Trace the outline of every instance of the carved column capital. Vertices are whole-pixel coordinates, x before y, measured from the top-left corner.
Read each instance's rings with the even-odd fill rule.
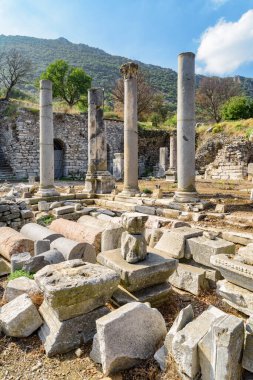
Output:
[[[137,77],[138,68],[138,64],[137,64],[133,62],[129,62],[127,63],[122,65],[120,69],[121,74],[123,75],[124,79],[129,79],[133,77]]]

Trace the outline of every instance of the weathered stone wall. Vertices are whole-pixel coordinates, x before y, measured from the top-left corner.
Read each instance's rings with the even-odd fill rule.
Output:
[[[24,110],[20,110],[15,114],[11,116],[4,116],[0,109],[0,146],[7,161],[11,167],[15,176],[19,179],[23,179],[29,176],[39,176],[39,113],[35,111]],[[63,175],[67,176],[72,172],[80,172],[85,173],[87,169],[88,151],[88,141],[87,114],[75,115],[54,113],[54,129],[55,139],[59,145],[63,147]],[[169,141],[168,132],[159,130],[147,131],[139,130],[139,161],[140,175],[151,170],[159,161],[159,148],[163,146],[169,146]],[[113,160],[115,153],[123,152],[124,127],[122,121],[112,120],[105,120],[107,139],[108,163],[108,169],[112,174]]]
[[[252,162],[253,144],[245,139],[241,138],[237,138],[236,140],[225,141],[223,148],[219,150],[214,161],[206,167],[205,176],[208,179],[235,180],[242,179],[247,177],[247,167],[249,162]]]

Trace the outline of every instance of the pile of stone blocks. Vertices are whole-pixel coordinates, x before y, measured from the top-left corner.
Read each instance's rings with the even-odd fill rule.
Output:
[[[174,322],[165,339],[164,344],[155,354],[155,358],[158,362],[162,370],[166,370],[166,360],[170,354],[175,362],[180,375],[184,379],[192,380],[201,378],[202,380],[225,379],[237,380],[241,378],[242,372],[241,360],[244,344],[244,323],[242,319],[227,314],[219,309],[211,306],[194,320],[193,306],[189,305],[185,309],[181,310],[177,318]]]
[[[211,258],[212,265],[217,268],[225,279],[217,283],[217,292],[223,299],[226,303],[247,315],[251,316],[253,313],[253,244],[251,243],[245,247],[241,247],[236,255],[220,254]]]
[[[76,348],[92,339],[96,330],[95,321],[99,318],[109,313],[109,309],[104,306],[110,299],[119,284],[119,276],[112,270],[96,264],[85,263],[81,260],[72,260],[57,264],[50,265],[40,270],[35,276],[36,283],[44,295],[44,301],[39,310],[43,318],[44,322],[38,333],[43,343],[47,355],[52,356],[61,353],[67,352]]]
[[[200,293],[210,288],[215,288],[217,283],[222,277],[219,271],[214,267],[210,261],[211,257],[224,253],[234,255],[235,253],[235,244],[220,238],[215,234],[205,231],[185,226],[169,230],[163,234],[154,247],[157,252],[161,252],[164,256],[169,257],[177,258],[179,262],[177,269],[172,275],[169,280],[174,287],[187,291],[195,295],[200,295]]]
[[[70,200],[68,201],[57,201],[51,202],[43,201],[39,201],[37,206],[34,206],[36,218],[38,218],[46,214],[52,215],[56,218],[61,218],[75,221],[81,217],[82,215],[86,215],[90,213],[95,208],[86,207],[85,202],[84,205],[80,199],[80,201],[76,200]]]
[[[122,235],[121,248],[119,249],[101,252],[97,257],[97,261],[101,264],[116,271],[120,277],[120,286],[117,291],[113,294],[113,299],[119,306],[129,302],[139,301],[144,302],[149,302],[153,305],[157,305],[165,300],[170,292],[171,288],[167,281],[169,277],[177,267],[177,259],[166,257],[146,247],[146,242],[143,233],[147,216],[137,213],[126,213],[122,215],[122,223],[125,231]]]
[[[30,222],[33,221],[34,217],[33,212],[28,208],[27,204],[23,201],[16,201],[10,200],[0,199],[0,227],[10,227],[18,231],[19,231],[21,227],[25,224]]]

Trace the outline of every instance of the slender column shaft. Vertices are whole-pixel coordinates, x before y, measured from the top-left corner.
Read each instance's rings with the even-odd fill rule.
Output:
[[[175,197],[178,201],[186,202],[192,200],[194,193],[196,196],[195,183],[195,55],[192,53],[181,53],[178,58],[178,88],[177,111],[177,165],[178,187]]]
[[[138,65],[134,63],[127,63],[121,67],[121,71],[124,76],[124,186],[122,194],[133,195],[139,192],[138,185],[138,139],[137,116],[137,77]]]
[[[53,120],[52,97],[52,82],[48,80],[41,80],[40,83],[40,187],[39,192],[43,196],[57,195],[57,194],[54,188],[54,139]]]
[[[169,168],[175,170],[177,166],[177,141],[176,134],[174,133],[170,135],[170,163]]]

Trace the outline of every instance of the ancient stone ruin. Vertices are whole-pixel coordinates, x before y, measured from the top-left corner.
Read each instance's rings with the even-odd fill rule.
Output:
[[[178,86],[178,118],[177,131],[170,132],[170,143],[159,146],[156,165],[160,171],[160,178],[152,195],[144,192],[138,174],[138,163],[137,92],[138,65],[132,62],[124,64],[121,69],[124,79],[125,102],[124,107],[124,152],[114,151],[113,176],[108,169],[108,130],[103,118],[103,90],[99,88],[89,90],[87,174],[79,183],[58,184],[55,180],[54,159],[54,126],[52,108],[52,85],[50,81],[40,81],[40,182],[13,186],[6,183],[1,187],[0,214],[0,268],[1,284],[4,288],[0,313],[0,326],[3,337],[20,339],[32,337],[42,345],[41,358],[48,357],[66,358],[65,354],[75,351],[76,360],[83,356],[99,373],[100,378],[127,371],[134,367],[151,364],[159,378],[169,370],[174,370],[175,376],[185,380],[240,380],[253,373],[253,247],[252,216],[238,215],[238,211],[251,206],[250,200],[240,203],[241,199],[233,199],[226,203],[213,195],[199,190],[195,165],[195,109],[194,100],[195,82],[194,53],[179,54]],[[43,379],[43,369],[34,376]],[[170,187],[161,189],[162,182]]]

